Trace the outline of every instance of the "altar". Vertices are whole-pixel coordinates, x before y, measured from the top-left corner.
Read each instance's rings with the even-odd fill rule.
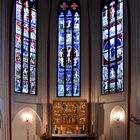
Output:
[[[69,135],[78,134],[83,134],[83,135],[87,133],[87,101],[85,100],[78,100],[66,101],[54,100],[53,103],[53,114],[52,132],[55,134],[65,134]]]
[[[97,138],[94,136],[89,136],[86,134],[52,134],[52,140],[94,140]]]
[[[79,100],[54,100],[53,102],[52,119],[52,139],[55,140],[95,140],[95,136],[90,136],[86,134],[88,134],[88,130],[87,111],[87,100],[81,99]]]

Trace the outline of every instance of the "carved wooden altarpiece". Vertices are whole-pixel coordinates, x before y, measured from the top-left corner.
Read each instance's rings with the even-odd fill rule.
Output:
[[[86,133],[87,127],[87,102],[86,100],[82,100],[66,101],[54,100],[53,103],[53,112],[52,116],[53,116],[52,120],[53,120],[52,126],[53,130],[53,133],[60,134],[75,134]]]

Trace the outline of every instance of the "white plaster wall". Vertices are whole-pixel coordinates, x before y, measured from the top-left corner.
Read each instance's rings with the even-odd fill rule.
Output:
[[[9,140],[10,136],[9,119],[9,56],[9,26],[10,22],[11,4],[11,0],[0,0],[0,82],[0,98],[1,96],[0,105],[0,109],[2,113],[3,117],[2,126],[2,140]]]
[[[132,78],[131,87],[131,114],[132,114],[137,118],[139,119],[140,113],[139,108],[140,110],[140,105],[139,107],[140,101],[140,82],[140,7],[140,1],[138,0],[132,1],[134,0],[129,0],[130,12],[131,36],[131,59],[132,64],[131,67],[132,72],[131,74]],[[132,123],[131,124],[130,134],[131,132],[130,138],[131,140],[136,139],[134,140],[139,140],[140,136],[139,131],[140,131],[140,127]]]

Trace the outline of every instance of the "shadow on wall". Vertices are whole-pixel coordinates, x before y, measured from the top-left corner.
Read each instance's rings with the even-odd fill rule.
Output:
[[[104,108],[103,108],[103,104],[101,103],[100,104],[96,104],[97,109],[96,110],[97,110],[97,113],[96,112],[97,116],[96,116],[96,120],[97,120],[97,132],[99,133],[97,135],[100,138],[100,140],[105,140],[102,137],[103,137],[103,134],[104,134]],[[102,138],[102,139],[101,138]]]
[[[26,107],[26,108],[23,109],[18,112],[15,117],[12,123],[13,140],[39,140],[39,136],[41,135],[42,124],[40,118],[36,112],[31,108]]]

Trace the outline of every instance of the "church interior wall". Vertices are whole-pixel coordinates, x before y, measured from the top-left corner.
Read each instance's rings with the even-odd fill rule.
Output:
[[[58,3],[54,0],[51,2],[40,0],[39,7],[39,26],[38,37],[39,43],[38,68],[38,92],[37,96],[23,95],[19,94],[15,94],[12,89],[12,126],[13,140],[19,140],[22,135],[24,140],[26,137],[27,131],[25,124],[20,120],[22,110],[24,112],[26,109],[32,112],[35,118],[30,126],[31,130],[30,137],[36,140],[38,136],[45,131],[46,118],[50,115],[50,119],[52,115],[47,113],[48,94],[50,95],[50,99],[49,103],[52,104],[54,99],[71,100],[87,99],[87,101],[91,100],[91,119],[94,123],[94,130],[98,137],[104,136],[108,140],[125,140],[127,136],[127,117],[128,105],[127,107],[128,99],[128,77],[129,79],[127,68],[128,70],[128,51],[126,48],[125,55],[125,93],[120,93],[114,94],[101,96],[100,81],[101,74],[100,67],[100,50],[101,42],[100,38],[101,34],[100,19],[100,0],[89,0],[90,6],[88,10],[88,5],[86,0],[80,0],[81,6],[81,52],[81,97],[71,98],[59,98],[56,96],[57,88],[57,71],[56,67],[57,63],[57,56],[56,58],[57,50],[57,8]],[[126,24],[130,20],[130,28],[127,24],[125,27],[126,32],[124,33],[127,38],[125,41],[125,47],[131,47],[131,113],[138,118],[140,118],[140,92],[139,94],[140,86],[139,87],[140,79],[140,46],[139,48],[140,41],[139,36],[140,38],[140,13],[140,0],[129,0],[130,19],[127,21],[127,14],[126,17]],[[9,99],[9,73],[9,66],[9,62],[8,58],[9,54],[8,50],[9,50],[9,15],[10,11],[11,1],[5,0],[0,0],[0,21],[0,65],[4,67],[0,67],[0,109],[4,117],[3,120],[3,140],[9,140],[9,105],[8,107]],[[123,123],[111,126],[110,121],[110,116],[112,109],[116,106],[120,106],[124,109],[125,115],[125,119]],[[132,123],[130,125],[131,133],[130,139],[135,140],[139,140],[140,134],[138,133],[140,130],[139,126]],[[89,40],[89,26],[89,22],[91,26],[91,40]],[[90,66],[89,59],[90,50],[92,51],[91,58],[91,64]],[[90,79],[89,70],[91,68],[91,82]],[[128,41],[128,33],[131,33],[130,37]],[[51,19],[48,18],[51,11]],[[49,73],[50,80],[47,82]],[[90,17],[88,17],[88,11],[89,9]],[[48,61],[48,54],[50,55],[50,59]],[[1,138],[1,129],[0,127],[0,140]],[[91,48],[89,48],[89,43],[91,43]],[[49,91],[47,85],[50,85]],[[91,99],[88,98],[91,93]],[[40,126],[38,130],[36,126]],[[51,51],[49,53],[47,48]],[[48,71],[48,66],[49,68],[50,74]],[[7,5],[10,8],[6,8]],[[50,26],[48,27],[49,23],[50,21]],[[49,29],[51,31],[48,33]],[[52,106],[50,107],[52,110]],[[0,120],[2,120],[1,116]],[[16,134],[20,134],[19,136]],[[13,68],[12,71],[13,74]]]

